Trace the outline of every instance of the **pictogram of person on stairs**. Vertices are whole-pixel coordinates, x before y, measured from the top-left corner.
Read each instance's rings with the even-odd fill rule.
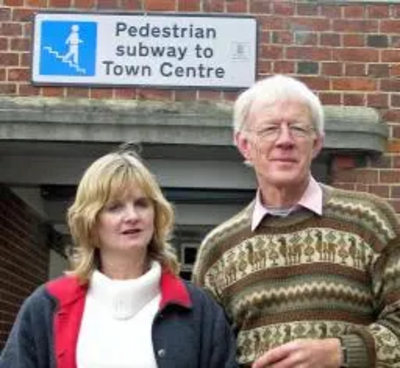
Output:
[[[69,49],[67,53],[63,58],[63,62],[67,62],[70,59],[72,59],[72,63],[76,65],[78,65],[79,57],[79,44],[83,43],[83,40],[80,39],[79,34],[79,26],[77,25],[72,25],[71,30],[71,32],[65,42],[69,47]]]

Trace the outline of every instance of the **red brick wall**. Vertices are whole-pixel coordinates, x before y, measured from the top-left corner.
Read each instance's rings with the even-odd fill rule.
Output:
[[[45,230],[36,216],[29,209],[26,205],[9,190],[3,186],[0,186],[0,351],[3,346],[9,331],[23,300],[40,284],[47,280],[48,273],[49,251],[45,241]]]

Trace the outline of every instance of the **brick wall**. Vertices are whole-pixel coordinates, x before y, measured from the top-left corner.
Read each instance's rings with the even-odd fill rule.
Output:
[[[0,260],[1,264],[0,271],[0,351],[3,346],[9,331],[23,300],[40,284],[47,280],[49,251],[45,241],[45,230],[40,221],[29,209],[24,203],[9,190],[3,186],[0,186]]]

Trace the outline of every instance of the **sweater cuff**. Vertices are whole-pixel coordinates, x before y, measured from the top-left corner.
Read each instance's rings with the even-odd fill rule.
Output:
[[[341,343],[347,350],[347,363],[349,367],[366,368],[370,368],[371,366],[369,360],[369,355],[364,340],[360,336],[356,335],[345,335],[340,337]]]

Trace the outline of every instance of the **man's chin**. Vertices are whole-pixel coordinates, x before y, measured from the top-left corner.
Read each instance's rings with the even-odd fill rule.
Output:
[[[276,187],[289,187],[287,188],[294,187],[301,187],[304,181],[304,180],[299,179],[298,175],[289,175],[286,173],[283,175],[272,175],[274,176],[268,178],[268,183]]]

